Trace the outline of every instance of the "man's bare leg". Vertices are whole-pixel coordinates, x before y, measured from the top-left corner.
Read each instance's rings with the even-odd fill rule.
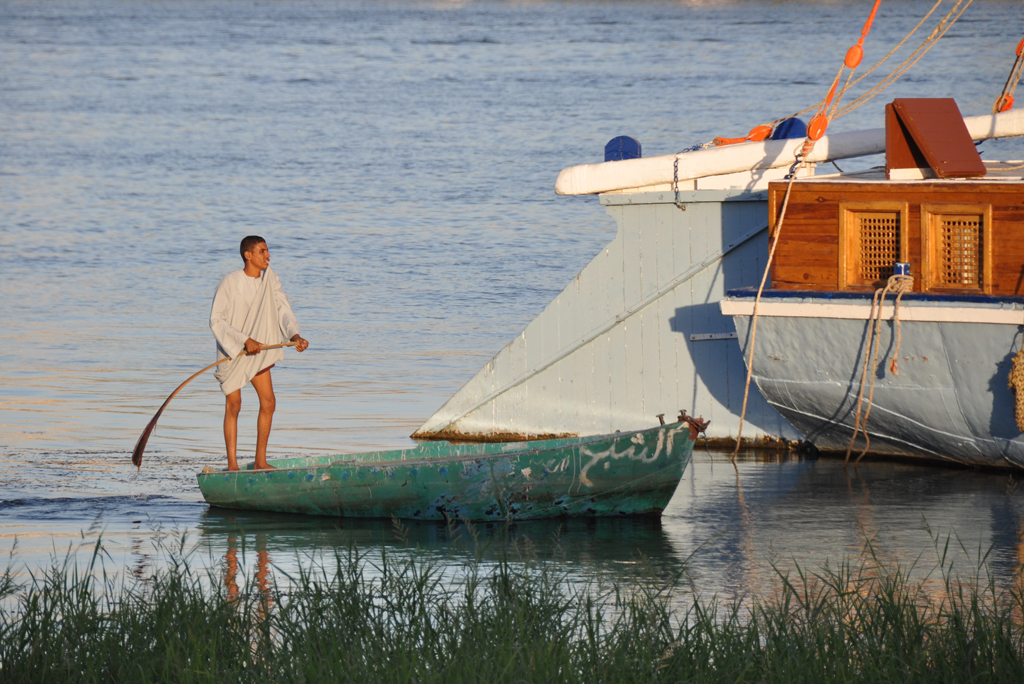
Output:
[[[257,441],[255,461],[255,470],[273,468],[267,462],[266,455],[268,442],[272,424],[273,414],[276,408],[276,400],[273,389],[271,375],[269,370],[253,377],[251,382],[258,395],[260,404],[257,426]]]
[[[241,406],[241,391],[237,390],[226,396],[226,401],[224,421],[224,433],[228,464],[228,471],[234,471],[239,470],[236,457],[237,439],[237,420]]]

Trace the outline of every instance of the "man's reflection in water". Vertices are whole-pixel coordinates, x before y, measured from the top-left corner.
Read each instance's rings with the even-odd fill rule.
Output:
[[[237,552],[237,542],[235,537],[229,537],[227,551],[225,555],[225,564],[224,583],[227,591],[228,599],[233,601],[237,598],[238,592],[236,577],[238,569]]]
[[[265,533],[257,533],[255,537],[257,556],[257,564],[255,576],[257,586],[263,598],[261,603],[265,609],[269,609],[272,604],[270,596],[270,557],[267,548],[267,537]],[[237,598],[239,593],[237,579],[239,567],[238,560],[238,545],[236,537],[230,536],[227,541],[227,548],[224,558],[225,562],[224,583],[230,601]]]
[[[267,549],[267,537],[265,533],[256,533],[257,564],[256,581],[260,591],[263,595],[268,605],[270,600],[269,595],[269,555]]]

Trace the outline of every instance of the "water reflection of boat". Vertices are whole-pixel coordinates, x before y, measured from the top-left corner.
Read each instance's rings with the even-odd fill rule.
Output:
[[[392,520],[350,518],[329,520],[306,516],[295,516],[259,511],[234,511],[211,507],[205,511],[197,526],[201,543],[213,556],[225,555],[226,561],[237,569],[240,556],[247,557],[256,550],[258,569],[268,560],[273,564],[288,563],[292,558],[352,547],[363,553],[376,548],[387,549],[389,553],[412,549],[437,559],[474,557],[478,555],[485,561],[499,559],[542,561],[564,561],[570,558],[573,565],[591,571],[607,568],[620,572],[630,567],[659,572],[678,572],[684,568],[684,560],[664,531],[660,519],[654,517],[553,519],[532,521],[528,524],[506,523],[450,523],[427,521],[407,521],[397,524]]]
[[[509,443],[472,444],[426,443],[413,449],[273,461],[276,470],[206,471],[198,475],[199,487],[208,503],[225,508],[262,510],[362,518],[493,521],[582,516],[659,515],[672,496],[688,463],[697,434],[706,424],[682,415],[680,422],[645,430],[592,437]]]

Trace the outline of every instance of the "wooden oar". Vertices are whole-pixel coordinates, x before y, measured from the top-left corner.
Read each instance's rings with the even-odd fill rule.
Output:
[[[191,376],[177,387],[164,402],[141,434],[132,454],[132,462],[140,471],[143,454],[150,436],[161,414],[170,402],[184,387],[201,374],[218,365],[233,360],[233,358],[226,358],[207,366]],[[279,344],[260,346],[260,351],[296,345],[296,341]],[[243,350],[236,358],[247,355]]]

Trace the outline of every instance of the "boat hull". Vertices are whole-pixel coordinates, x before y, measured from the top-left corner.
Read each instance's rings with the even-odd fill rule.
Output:
[[[741,190],[696,190],[608,195],[600,199],[619,227],[616,236],[527,327],[503,348],[413,434],[413,438],[482,441],[550,436],[591,435],[650,426],[654,415],[685,409],[709,420],[708,439],[733,444],[738,432],[746,370],[728,318],[719,313],[718,302],[730,289],[759,283],[768,246],[766,194]],[[747,440],[799,440],[799,433],[785,422],[754,389],[750,392],[743,433]]]
[[[428,443],[409,450],[275,461],[276,471],[208,471],[198,475],[199,486],[207,502],[218,507],[362,518],[493,521],[582,516],[659,515],[669,502],[689,461],[697,431],[684,422],[648,430],[592,437],[500,444],[453,445],[445,442]]]
[[[871,453],[924,458],[970,465],[1018,468],[1024,466],[1024,438],[1014,419],[1015,398],[1007,383],[1013,356],[1020,347],[1024,308],[1019,298],[948,298],[906,295],[900,305],[900,347],[895,374],[890,366],[896,343],[896,328],[891,303],[885,307],[880,333],[879,360],[867,426]],[[811,442],[822,451],[845,451],[853,433],[870,309],[870,296],[791,292],[766,296],[760,304],[752,377],[765,398]],[[741,345],[747,355],[753,297],[733,294],[721,304],[723,312],[733,315]],[[866,384],[862,401],[866,410],[871,385]],[[858,437],[855,454],[866,444]]]

